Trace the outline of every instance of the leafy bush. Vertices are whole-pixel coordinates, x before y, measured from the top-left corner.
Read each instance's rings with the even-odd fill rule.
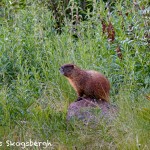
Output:
[[[148,24],[149,8],[149,2],[145,0],[143,1],[133,2],[129,0],[125,1],[119,1],[112,3],[106,3],[102,1],[87,1],[86,6],[82,7],[85,1],[52,1],[34,1],[30,0],[22,1],[8,1],[2,0],[0,4],[1,8],[1,23],[0,38],[1,36],[0,56],[0,139],[3,143],[7,140],[18,141],[28,141],[31,139],[39,141],[49,139],[55,149],[87,149],[88,146],[92,149],[127,149],[148,149],[150,141],[149,128],[149,109],[150,103],[145,97],[150,91],[150,64]],[[68,104],[76,99],[76,94],[64,78],[59,74],[59,68],[63,63],[74,63],[85,69],[91,69],[99,71],[105,74],[109,79],[111,83],[111,102],[116,103],[119,109],[118,117],[110,124],[106,124],[102,121],[97,129],[93,129],[88,126],[84,126],[81,122],[71,123],[66,122],[66,115]],[[62,31],[58,35],[58,21]],[[3,148],[8,148],[4,143]]]

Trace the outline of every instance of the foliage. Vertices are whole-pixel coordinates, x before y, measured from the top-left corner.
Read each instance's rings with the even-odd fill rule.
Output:
[[[92,149],[147,149],[150,147],[149,112],[150,102],[144,97],[150,93],[150,65],[148,17],[149,17],[149,3],[147,0],[141,1],[120,1],[112,3],[106,3],[102,1],[89,1],[89,6],[83,8],[82,1],[52,1],[29,0],[23,1],[12,1],[2,0],[0,3],[1,16],[0,31],[0,88],[0,139],[3,143],[7,140],[18,141],[29,141],[29,139],[39,141],[50,140],[54,149],[87,149],[88,146]],[[89,126],[84,126],[81,122],[71,123],[66,122],[66,118],[67,108],[70,102],[76,100],[76,94],[65,79],[59,72],[59,67],[63,64],[69,62],[74,63],[85,69],[91,69],[99,71],[105,74],[109,79],[111,83],[111,101],[118,105],[119,111],[118,117],[110,125],[102,121],[98,127],[93,129]],[[61,27],[61,34],[58,34],[58,22]],[[3,144],[4,149],[10,149],[4,144]]]

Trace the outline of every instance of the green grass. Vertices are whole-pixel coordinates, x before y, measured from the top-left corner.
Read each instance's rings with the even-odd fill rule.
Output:
[[[139,8],[135,7],[133,3],[128,0],[126,2],[120,1],[114,4],[113,9],[109,18],[113,25],[115,30],[115,42],[108,42],[107,35],[103,35],[102,26],[99,17],[103,18],[108,22],[108,11],[105,7],[105,3],[95,4],[95,8],[88,16],[88,20],[79,23],[76,33],[80,37],[76,40],[73,36],[73,25],[67,18],[61,34],[58,34],[54,28],[55,20],[50,10],[45,6],[37,2],[26,1],[27,6],[22,8],[17,5],[13,5],[7,0],[1,4],[0,43],[0,142],[4,142],[0,149],[20,149],[20,147],[9,147],[5,144],[6,140],[16,141],[28,141],[31,139],[34,141],[50,141],[53,145],[48,149],[97,149],[142,150],[140,149],[148,150],[150,147],[150,103],[145,96],[150,94],[150,61],[149,44],[144,36],[148,29],[148,18],[149,12],[143,15],[144,11],[141,9],[143,5],[148,9],[148,1],[139,1]],[[96,70],[105,74],[109,79],[111,83],[111,102],[117,104],[119,109],[118,117],[110,124],[105,124],[103,121],[99,123],[99,126],[93,129],[89,126],[85,126],[80,122],[76,122],[70,123],[66,122],[67,106],[76,99],[76,94],[65,78],[59,74],[59,67],[65,63],[74,63],[83,68]],[[123,57],[123,61],[118,58],[116,52],[117,45],[120,45]],[[31,149],[41,149],[38,147],[31,147]],[[118,15],[118,11],[122,11],[122,15]]]

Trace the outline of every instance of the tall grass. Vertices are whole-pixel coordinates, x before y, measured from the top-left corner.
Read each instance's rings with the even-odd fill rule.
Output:
[[[94,2],[94,6],[92,12],[87,12],[87,20],[83,21],[76,25],[75,33],[79,38],[73,38],[75,26],[72,24],[73,20],[65,19],[65,24],[62,28],[62,34],[57,34],[55,27],[56,21],[52,13],[45,5],[41,5],[40,1],[29,1],[27,0],[24,7],[18,5],[14,5],[9,1],[3,1],[1,9],[1,18],[0,35],[1,39],[0,44],[0,134],[0,141],[4,143],[0,148],[7,149],[20,149],[20,147],[8,147],[5,142],[6,140],[17,141],[29,141],[29,139],[40,141],[44,141],[49,140],[52,144],[51,149],[138,149],[148,150],[150,146],[150,123],[149,114],[150,102],[144,97],[150,93],[150,61],[149,44],[145,36],[148,26],[147,16],[149,15],[149,11],[144,14],[143,5],[147,10],[148,6],[148,1],[139,1],[139,5],[135,6],[130,0],[125,1],[119,1],[113,4],[111,13],[102,1],[98,3]],[[65,79],[59,72],[59,67],[65,63],[74,63],[85,69],[91,69],[99,71],[105,74],[109,79],[111,83],[111,102],[117,104],[119,109],[119,114],[115,121],[110,124],[100,122],[98,127],[94,129],[81,123],[67,123],[66,118],[67,108],[69,104],[76,99],[76,95],[74,91]],[[115,30],[115,42],[108,41],[107,34],[103,34],[101,21],[100,18],[111,22]],[[119,44],[123,58],[121,61],[117,56],[116,49]],[[40,147],[31,147],[31,149],[40,149]],[[123,15],[118,15],[120,11]],[[74,7],[72,4],[70,7]]]

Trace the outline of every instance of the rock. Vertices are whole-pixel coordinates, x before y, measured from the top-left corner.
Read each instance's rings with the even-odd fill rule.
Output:
[[[97,122],[99,122],[103,118],[107,120],[108,121],[112,120],[116,117],[117,113],[117,107],[105,101],[96,101],[95,99],[87,98],[83,98],[79,101],[76,101],[70,104],[68,108],[67,119],[68,121],[74,119],[82,120],[87,124],[92,121]]]

